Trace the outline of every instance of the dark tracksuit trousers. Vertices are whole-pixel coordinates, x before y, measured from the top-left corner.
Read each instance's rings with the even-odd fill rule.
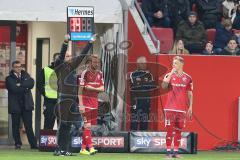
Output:
[[[71,141],[71,135],[70,131],[72,127],[72,125],[76,125],[75,126],[79,125],[80,126],[75,128],[80,128],[80,127],[82,120],[80,115],[79,112],[77,100],[73,97],[65,96],[61,96],[58,103],[58,113],[59,113],[57,117],[59,118],[59,126],[57,135],[58,139],[58,143],[59,149],[64,151],[68,151],[71,149],[69,149]]]
[[[149,111],[150,105],[150,98],[137,98],[136,101],[136,108],[131,108],[131,130],[138,130],[138,129],[142,131],[148,130]]]
[[[44,118],[44,129],[48,130],[49,129],[53,129],[55,122],[56,118],[56,114],[55,109],[57,103],[57,99],[52,99],[44,98],[44,112],[43,110]]]

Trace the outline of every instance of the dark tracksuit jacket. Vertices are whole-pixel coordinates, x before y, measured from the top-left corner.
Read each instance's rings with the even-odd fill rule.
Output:
[[[148,128],[149,111],[150,107],[150,90],[151,90],[157,87],[156,86],[154,83],[153,77],[151,73],[148,71],[140,70],[136,70],[130,75],[131,85],[131,106],[136,105],[136,108],[132,108],[131,111],[131,130],[137,130],[138,128],[138,122],[140,122],[140,130],[147,130]],[[141,81],[137,81],[136,79],[140,77]]]
[[[78,90],[77,81],[77,77],[74,70],[78,67],[92,46],[92,44],[88,43],[81,53],[82,54],[75,57],[69,62],[64,61],[64,60],[68,45],[67,43],[63,43],[58,59],[55,62],[55,70],[58,80],[57,85],[58,83],[58,103],[57,107],[58,109],[58,113],[57,118],[59,118],[60,122],[60,123],[57,136],[58,136],[58,143],[59,149],[65,151],[69,151],[70,144],[71,140],[70,132],[71,128],[71,125],[75,123],[81,123],[81,117],[78,110],[78,104],[77,100]]]

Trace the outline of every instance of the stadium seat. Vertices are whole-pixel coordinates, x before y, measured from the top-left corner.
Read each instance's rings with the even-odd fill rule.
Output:
[[[153,27],[152,30],[154,34],[155,34],[157,39],[160,40],[160,52],[163,53],[168,53],[170,49],[171,49],[173,44],[174,39],[173,35],[174,36],[172,28],[159,28]]]
[[[196,4],[193,4],[192,7],[192,11],[197,12],[197,9]]]
[[[240,33],[240,30],[234,29],[233,28],[233,33],[236,34],[236,33]]]
[[[214,29],[207,29],[207,40],[212,42],[216,41],[215,40],[216,29],[212,28]]]

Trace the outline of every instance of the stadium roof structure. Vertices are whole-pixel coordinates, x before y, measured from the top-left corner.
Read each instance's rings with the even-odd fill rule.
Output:
[[[20,0],[22,1],[16,0],[1,0],[0,11],[0,20],[27,21],[42,21],[63,22],[67,22],[67,6],[94,6],[94,10],[95,14],[94,21],[96,23],[122,23],[122,8],[121,3],[117,0]]]

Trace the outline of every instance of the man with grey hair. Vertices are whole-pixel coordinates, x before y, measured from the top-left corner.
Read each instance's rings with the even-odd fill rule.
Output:
[[[137,59],[137,70],[136,70],[130,74],[130,78],[131,82],[130,81],[131,87],[130,85],[131,91],[131,130],[147,130],[148,128],[149,115],[150,103],[150,91],[156,87],[154,83],[154,80],[152,75],[147,69],[147,62],[146,57],[142,56]]]

